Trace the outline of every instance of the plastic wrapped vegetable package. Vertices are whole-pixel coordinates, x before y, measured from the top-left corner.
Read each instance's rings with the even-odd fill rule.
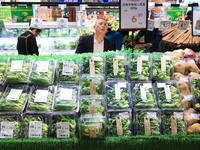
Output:
[[[156,53],[152,55],[152,60],[153,58],[152,65],[153,65],[152,68],[152,76],[153,80],[158,80],[156,81],[161,80],[168,81],[172,79],[173,75],[173,68],[172,61],[170,55],[160,53],[160,54],[158,54]]]
[[[153,87],[151,82],[133,82],[131,85],[131,89],[132,97],[134,108],[155,108],[156,106],[154,91]]]
[[[46,87],[38,86],[34,86],[33,85],[32,90],[31,96],[28,102],[27,111],[34,112],[40,112],[38,113],[45,112],[50,112],[52,107],[54,92],[54,87],[52,86]]]
[[[122,82],[118,81],[120,82],[114,81],[109,81],[105,83],[106,89],[107,108],[108,109],[114,109],[112,110],[121,109],[126,109],[131,108],[130,95],[129,96],[130,90],[130,88],[128,82]]]
[[[48,136],[48,132],[47,117],[46,115],[39,115],[29,114],[25,114],[23,120],[23,137],[26,138],[46,138]]]
[[[106,58],[106,76],[107,80],[124,80],[126,76],[126,70],[125,72],[126,62],[126,55],[123,53],[107,53]]]
[[[55,40],[54,43],[54,49],[59,49],[64,50],[68,49],[68,45],[67,41],[64,41],[60,39],[61,40]]]
[[[135,110],[134,114],[135,118],[134,116],[134,120],[133,122],[135,123],[134,128],[134,134],[137,135],[159,135],[160,133],[160,121],[159,114],[157,109],[153,110],[155,109],[148,109],[144,110]]]
[[[2,83],[4,79],[6,69],[7,65],[8,58],[3,56],[1,56],[0,61],[0,83]]]
[[[78,33],[78,30],[76,29],[70,29],[70,37],[77,37]]]
[[[198,77],[194,77],[192,78],[191,79],[191,88],[194,96],[193,105],[196,110],[200,110],[200,78]]]
[[[50,29],[49,30],[49,37],[55,37],[56,36],[56,32],[54,28]]]
[[[104,75],[83,75],[81,79],[81,94],[84,95],[103,95],[104,93]]]
[[[40,35],[42,37],[48,37],[49,35],[49,29],[47,28],[43,29],[42,30],[42,31]]]
[[[104,96],[96,95],[98,96],[94,95],[91,95],[87,96],[82,96],[81,98],[81,102],[80,111],[81,115],[87,114],[91,114],[98,113],[103,115],[105,110],[105,100]]]
[[[133,81],[137,80],[135,81],[146,81],[151,80],[151,55],[149,54],[130,54],[129,59],[128,72],[129,70],[129,80]]]
[[[85,114],[80,117],[79,124],[80,128],[79,133],[80,131],[80,137],[83,138],[103,138],[105,134],[105,125],[106,117],[99,114]]]
[[[6,78],[6,82],[11,83],[27,83],[29,74],[29,70],[32,62],[31,59],[31,58],[23,56],[13,56],[11,57],[10,57],[7,68],[6,75],[5,80]]]
[[[155,90],[158,106],[160,108],[169,108],[173,109],[175,108],[179,108],[181,107],[180,96],[178,88],[177,83],[176,81],[171,81],[169,82],[157,82],[154,84]]]
[[[62,37],[68,37],[69,33],[69,30],[67,28],[63,28],[61,33],[62,35]]]
[[[53,110],[57,112],[58,111],[76,111],[77,106],[78,102],[79,91],[79,87],[75,86],[58,85],[57,88],[54,100],[54,105]]]
[[[8,85],[4,92],[0,102],[0,111],[3,112],[14,112],[16,113],[23,112],[23,111],[25,107],[29,97],[30,87],[27,85],[12,84]]]
[[[55,60],[50,58],[40,57],[39,57],[35,59],[34,62],[31,72],[29,80],[30,80],[30,82],[36,85],[48,85],[53,84],[54,80],[55,72]]]
[[[108,112],[107,115],[107,135],[110,136],[131,136],[132,127],[131,126],[132,123],[131,122],[132,114],[131,116],[131,111],[124,112],[118,111],[114,112]]]

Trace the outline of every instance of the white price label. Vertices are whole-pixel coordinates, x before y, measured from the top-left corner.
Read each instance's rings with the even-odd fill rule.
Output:
[[[142,61],[145,60],[149,60],[149,56],[147,55],[142,55],[140,56]]]
[[[115,99],[120,100],[121,99],[121,95],[120,88],[118,84],[115,84]]]
[[[57,138],[65,138],[70,137],[70,129],[69,122],[57,122]]]
[[[185,82],[189,82],[189,80],[188,76],[180,76],[180,81]]]
[[[92,84],[99,85],[101,83],[101,79],[97,78],[93,78],[92,80]]]
[[[166,85],[165,88],[165,95],[167,100],[171,100],[171,93],[169,85]]]
[[[157,117],[157,116],[156,112],[147,112],[147,113],[146,117],[150,119],[156,119]]]
[[[164,72],[166,71],[166,61],[164,57],[162,57],[161,60],[161,71]]]
[[[46,102],[47,100],[48,94],[48,90],[37,90],[36,93],[35,97],[34,102]]]
[[[95,129],[103,128],[102,127],[102,123],[95,123],[97,124],[92,124],[92,128]]]
[[[120,88],[126,88],[126,83],[124,82],[119,82],[118,85]]]
[[[95,61],[101,61],[101,57],[99,56],[92,56],[92,60]]]
[[[60,94],[60,95],[59,99],[62,100],[72,100],[72,95],[73,89],[69,89],[61,88],[60,91],[61,89]]]
[[[163,58],[166,60],[171,60],[171,56],[169,55],[163,55]]]
[[[4,138],[13,138],[13,130],[14,122],[1,122],[1,137]]]
[[[129,113],[127,112],[122,112],[124,113],[119,113],[119,118],[122,120],[128,118],[129,118]]]
[[[11,89],[11,90],[8,95],[6,99],[9,100],[18,100],[23,90],[19,89]]]
[[[148,26],[147,30],[149,31],[153,31],[155,22],[154,20],[148,19]]]
[[[124,59],[124,54],[116,54],[116,58],[119,59]]]
[[[74,71],[74,62],[72,61],[63,61],[63,66],[62,75],[65,75],[72,76]]]
[[[198,20],[196,21],[195,30],[200,30],[200,20]]]
[[[159,28],[159,30],[162,30],[160,31],[165,30],[169,30],[171,27],[171,21],[167,20],[163,21],[160,21]]]
[[[137,62],[137,70],[138,74],[141,74],[142,70],[142,62],[141,57],[138,57]]]
[[[191,113],[191,119],[199,120],[199,115],[194,113]]]
[[[37,61],[36,65],[37,63],[37,72],[48,72],[49,61]]]
[[[183,119],[183,112],[174,112],[174,118],[179,119]]]
[[[100,108],[101,104],[101,102],[93,101],[91,103],[91,107]]]
[[[140,90],[141,98],[142,100],[146,100],[147,99],[146,95],[146,91],[144,86],[140,86]]]
[[[193,95],[184,95],[185,102],[186,101],[192,101],[193,97]]]
[[[157,83],[157,87],[159,88],[163,88],[167,85],[164,83]]]
[[[41,138],[42,136],[42,121],[30,121],[29,124],[29,138]]]
[[[21,72],[22,71],[23,61],[24,60],[19,60],[21,61],[12,61],[11,63],[11,67],[10,71],[13,72]]]
[[[179,20],[177,27],[177,30],[187,30],[189,25],[190,21],[186,20]]]
[[[152,84],[150,83],[143,83],[143,86],[146,88],[152,88]]]

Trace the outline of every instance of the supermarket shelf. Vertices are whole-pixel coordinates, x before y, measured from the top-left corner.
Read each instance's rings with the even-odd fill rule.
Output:
[[[98,8],[94,7],[96,8],[86,8],[87,13],[88,12],[101,11],[114,12],[119,12],[119,7],[117,8],[104,8],[100,7],[102,8]]]

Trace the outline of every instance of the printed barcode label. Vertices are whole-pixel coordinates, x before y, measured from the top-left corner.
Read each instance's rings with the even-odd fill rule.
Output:
[[[74,62],[72,61],[63,61],[63,66],[62,75],[66,75],[71,76],[73,75],[74,67]]]
[[[36,138],[41,138],[42,136],[42,121],[30,121],[29,124],[29,137]]]
[[[57,138],[63,138],[70,137],[70,129],[69,122],[57,122]]]
[[[1,122],[1,137],[4,138],[13,138],[13,130],[14,122]]]

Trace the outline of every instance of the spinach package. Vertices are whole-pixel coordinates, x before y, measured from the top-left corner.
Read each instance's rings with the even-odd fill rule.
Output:
[[[48,85],[53,84],[54,80],[55,68],[55,62],[54,60],[50,58],[50,59],[43,57],[45,58],[40,57],[42,58],[36,58],[34,62],[30,76],[30,82],[36,85]]]
[[[160,122],[158,110],[148,109],[146,110],[135,110],[135,112],[134,117],[135,115],[134,121],[135,125],[134,126],[134,134],[137,135],[159,135],[160,133]]]
[[[69,30],[66,28],[62,28],[61,31],[62,29],[61,35],[62,33],[62,37],[68,37],[69,33]]]
[[[129,86],[127,82],[123,82],[109,81],[111,82],[106,82],[106,93],[107,105],[107,109],[128,109],[130,106],[131,105],[130,101],[129,90],[130,92]]]
[[[105,116],[103,116],[99,114],[86,114],[81,116],[79,121],[80,131],[79,129],[80,133],[80,137],[83,138],[103,138],[105,134],[104,131],[105,133],[105,120],[106,120]]]
[[[160,80],[169,81],[173,76],[173,68],[172,61],[170,57],[170,55],[162,54],[155,54],[151,57],[153,57],[152,68],[152,76],[153,80],[158,80],[156,81]]]
[[[57,72],[58,76],[57,74],[58,82],[60,83],[77,84],[79,80],[80,67],[78,63],[78,58],[76,56],[72,56],[71,55],[67,56],[59,57]]]
[[[76,48],[76,41],[70,41],[69,44],[69,49],[71,50],[75,50]]]
[[[155,90],[157,99],[158,107],[161,108],[179,108],[181,107],[180,98],[178,87],[175,81],[170,81],[172,82],[158,83],[160,82],[155,83]]]
[[[7,65],[7,62],[8,58],[6,57],[1,56],[0,61],[0,83],[2,83],[4,79],[6,69]]]
[[[125,54],[121,53],[121,54],[112,53],[108,53],[106,57],[106,78],[109,80],[113,80],[111,79],[117,80],[121,80],[125,79],[126,75],[125,67],[126,63],[126,59]]]
[[[50,29],[49,30],[49,37],[55,37],[56,36],[56,32],[54,28]]]
[[[183,113],[184,115],[184,113],[180,111],[172,111],[162,110],[161,115],[161,122],[162,134],[185,134],[185,125]]]
[[[24,109],[26,105],[28,98],[28,94],[29,96],[30,89],[28,85],[24,85],[14,84],[12,85],[8,85],[3,94],[2,98],[0,102],[0,111],[5,112],[23,112]]]
[[[12,114],[14,115],[1,115],[0,118],[0,138],[20,138],[21,136],[21,119],[22,119],[20,115],[16,115]]]
[[[31,96],[28,103],[27,110],[27,111],[40,112],[50,112],[52,107],[53,98],[54,94],[54,88],[53,86],[45,87],[33,86],[33,88]]]
[[[53,114],[51,117],[51,136],[53,137],[62,138],[66,138],[70,137],[71,138],[76,137],[77,126],[76,119],[75,115],[61,115]]]
[[[40,35],[42,37],[48,37],[49,35],[49,29],[47,28],[43,29],[42,30],[42,31]]]
[[[54,105],[53,110],[56,111],[75,111],[77,107],[79,91],[79,88],[75,86],[68,86],[62,85],[58,85],[55,96],[54,101]]]
[[[104,60],[103,55],[102,57],[99,53],[99,55],[85,54],[84,54],[82,58],[83,59],[83,63],[82,72],[84,74],[103,74],[104,72]]]
[[[129,59],[128,72],[129,70],[129,80],[134,81],[147,81],[151,79],[151,56],[148,54],[130,54]]]
[[[134,81],[131,85],[131,89],[132,97],[134,108],[155,108],[156,104],[154,97],[155,97],[154,95],[154,91],[152,85],[152,83],[150,82],[135,82],[134,84]]]
[[[82,96],[81,99],[80,111],[81,115],[86,114],[91,114],[98,113],[103,115],[105,108],[105,100],[104,96],[98,96],[90,95],[88,96]]]
[[[26,138],[46,138],[48,135],[48,129],[47,120],[47,116],[43,115],[37,115],[29,114],[25,114],[25,116],[23,120],[23,137]]]
[[[70,29],[70,37],[77,37],[78,33],[78,30],[76,29]]]
[[[68,45],[66,41],[60,40],[55,40],[54,43],[54,49],[64,49],[62,50],[68,49]]]
[[[127,112],[108,112],[107,115],[107,135],[110,136],[131,136],[131,117],[132,119],[131,115],[131,111]]]
[[[6,78],[6,82],[13,83],[27,83],[29,74],[29,69],[31,65],[31,59],[27,57],[23,56],[13,56],[11,57],[10,57],[7,68],[6,75],[5,80]]]
[[[83,75],[81,79],[81,94],[84,95],[103,95],[104,93],[104,76],[102,75]]]
[[[200,110],[200,78],[195,77],[197,78],[193,77],[191,80],[191,86],[194,97],[193,104],[195,109]]]

